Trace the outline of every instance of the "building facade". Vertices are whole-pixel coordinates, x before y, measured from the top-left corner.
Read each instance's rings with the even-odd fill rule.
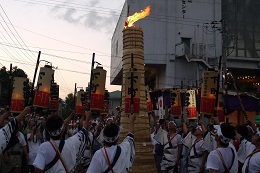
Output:
[[[260,29],[260,0],[222,0],[222,17],[226,22],[226,37],[224,37],[227,54],[227,67],[233,74],[236,80],[241,91],[252,92],[258,94],[260,93]],[[231,40],[232,36],[232,35],[236,36]]]
[[[217,67],[218,58],[221,54],[221,33],[213,30],[212,22],[221,20],[221,0],[209,1],[194,1],[188,0],[178,1],[166,0],[156,1],[152,0],[140,1],[126,0],[119,19],[112,39],[111,56],[111,84],[121,85],[122,81],[122,65],[123,43],[123,35],[122,33],[127,16],[128,10],[130,15],[143,9],[147,6],[151,5],[151,12],[149,16],[136,22],[134,26],[143,28],[144,34],[144,45],[145,67],[145,83],[152,89],[179,87],[182,82],[184,87],[197,85],[202,81],[201,74],[204,69],[213,69]]]
[[[223,55],[223,49],[226,53],[226,65],[229,72],[231,72],[237,81],[238,87],[242,90],[259,93],[260,81],[260,19],[260,2],[257,0],[226,0],[221,2],[221,0],[184,0],[180,1],[164,0],[158,1],[150,0],[142,1],[126,0],[112,38],[111,49],[111,84],[122,85],[122,67],[123,45],[123,35],[122,33],[129,9],[129,14],[131,15],[143,9],[150,4],[151,8],[151,15],[136,22],[134,26],[139,26],[143,29],[144,33],[145,69],[145,82],[151,89],[170,88],[178,88],[183,82],[183,87],[198,86],[202,82],[201,75],[202,70],[217,69],[219,57]]]

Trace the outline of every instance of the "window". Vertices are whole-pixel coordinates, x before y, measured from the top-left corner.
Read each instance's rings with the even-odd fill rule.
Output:
[[[181,38],[181,42],[184,43],[190,50],[191,38]]]

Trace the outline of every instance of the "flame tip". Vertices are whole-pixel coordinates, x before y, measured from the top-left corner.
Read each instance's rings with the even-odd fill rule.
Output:
[[[148,6],[146,6],[144,10],[142,10],[139,12],[134,13],[132,16],[128,16],[126,22],[125,21],[125,26],[124,28],[130,27],[134,27],[134,23],[137,21],[150,15],[150,11],[151,7],[150,5]]]

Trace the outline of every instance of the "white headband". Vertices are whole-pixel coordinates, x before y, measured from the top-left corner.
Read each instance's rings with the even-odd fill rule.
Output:
[[[257,130],[256,134],[258,134],[260,138],[260,132],[259,128],[258,127]]]
[[[64,126],[63,124],[59,129],[52,131],[48,131],[48,133],[51,134],[49,135],[54,137],[60,135]]]
[[[118,138],[122,129],[121,125],[120,127],[119,125],[119,130],[117,135],[113,137],[109,137],[105,136],[103,132],[105,131],[101,132],[103,133],[103,137],[105,142],[111,143],[115,142]]]
[[[196,131],[198,129],[202,132],[203,131],[201,126],[199,125],[197,125],[196,129],[195,127]]]
[[[176,121],[169,121],[168,124],[171,123],[172,123],[176,126],[177,126],[175,122]]]
[[[249,127],[253,133],[255,133],[253,129],[250,125],[247,125],[248,129]]]
[[[232,140],[229,138],[225,137],[222,133],[220,125],[214,125],[214,127],[217,131],[217,134],[222,142],[226,144],[227,144]]]

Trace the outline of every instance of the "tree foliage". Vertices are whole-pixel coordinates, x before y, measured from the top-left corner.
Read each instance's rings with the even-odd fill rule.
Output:
[[[1,89],[1,95],[0,93],[1,100],[0,105],[2,106],[6,106],[7,104],[8,96],[9,84],[10,80],[9,82],[10,69],[9,72],[5,66],[3,66],[0,71],[0,75]],[[27,78],[28,76],[24,71],[16,66],[12,68],[12,77],[24,77],[28,79],[28,86],[29,84],[29,79]],[[25,93],[25,101],[28,101],[29,89],[28,92]]]
[[[74,97],[73,93],[69,93],[65,99],[65,100],[62,101],[62,116],[64,117],[68,117],[72,111],[73,109],[74,111],[74,105],[75,105],[74,101]]]

